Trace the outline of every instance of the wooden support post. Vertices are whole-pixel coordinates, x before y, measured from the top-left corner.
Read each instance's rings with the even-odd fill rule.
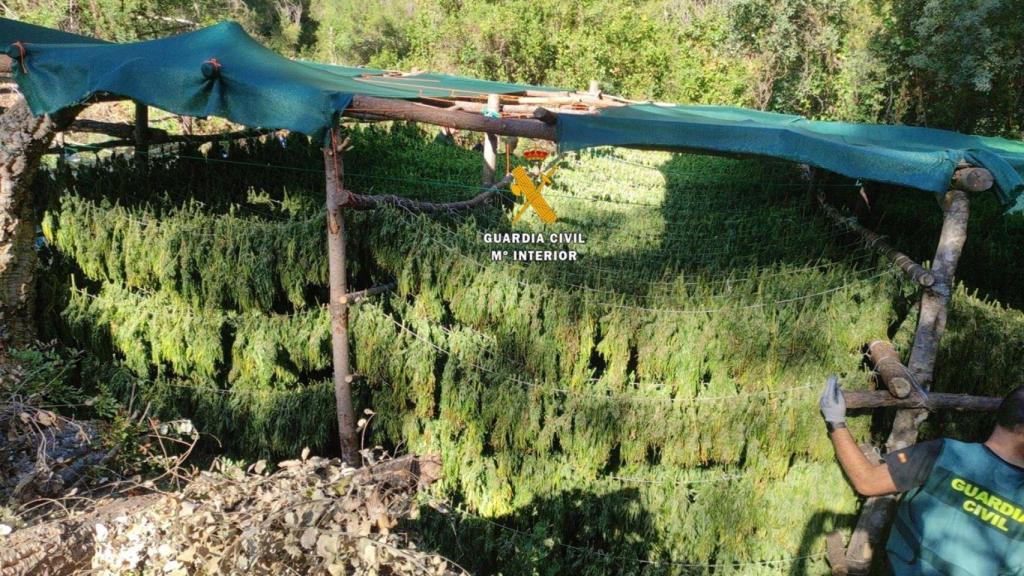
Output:
[[[497,153],[498,145],[498,135],[490,133],[484,133],[482,180],[484,186],[489,186],[493,185],[496,171]],[[492,115],[501,113],[500,99],[498,94],[489,94],[488,96],[486,112]]]
[[[946,194],[944,201],[944,220],[935,256],[930,270],[935,283],[924,292],[921,300],[918,324],[908,366],[911,373],[924,390],[930,389],[939,342],[944,331],[950,297],[954,283],[954,274],[965,241],[969,209],[968,196],[963,190],[953,189]],[[895,504],[894,496],[870,497],[865,503],[856,527],[851,537],[847,553],[847,563],[850,574],[866,574],[870,571],[875,550],[882,545],[881,539],[890,520]],[[904,448],[916,442],[919,426],[927,417],[927,408],[910,408],[898,410],[885,448],[890,452]]]
[[[332,145],[324,150],[324,162],[326,177],[327,240],[329,267],[330,300],[329,305],[332,333],[332,354],[337,418],[342,459],[346,464],[357,467],[361,465],[359,446],[352,396],[352,378],[349,362],[347,283],[345,227],[342,208],[347,201],[348,192],[342,186],[342,167],[341,150],[343,146],[336,148]]]
[[[902,363],[898,355],[890,342],[881,340],[875,340],[868,345],[868,354],[882,383],[886,386],[891,394],[897,398],[907,398],[912,390],[911,373]]]
[[[149,151],[148,140],[148,127],[149,121],[148,106],[140,102],[135,102],[135,124],[134,129],[135,151],[135,157],[136,161],[147,162]]]

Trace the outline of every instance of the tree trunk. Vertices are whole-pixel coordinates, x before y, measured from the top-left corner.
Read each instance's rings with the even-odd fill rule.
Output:
[[[937,249],[931,267],[934,283],[922,296],[917,327],[908,365],[911,375],[923,389],[930,390],[939,342],[944,332],[950,298],[954,284],[954,275],[965,240],[969,209],[967,193],[954,188],[946,194],[944,205],[944,220]],[[851,575],[867,574],[871,569],[875,549],[882,547],[882,537],[895,507],[895,496],[872,497],[866,501],[848,547],[847,564]],[[928,410],[923,408],[898,409],[886,446],[887,451],[892,452],[914,444],[917,439],[919,425],[927,418]]]
[[[4,350],[30,343],[35,334],[32,313],[34,298],[34,274],[37,263],[34,251],[35,231],[30,186],[43,155],[49,147],[57,131],[72,120],[81,108],[66,109],[54,118],[47,116],[34,117],[23,99],[0,115],[0,361],[4,360]]]

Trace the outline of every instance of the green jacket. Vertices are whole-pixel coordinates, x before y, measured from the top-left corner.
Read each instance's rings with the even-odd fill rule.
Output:
[[[1024,470],[1005,462],[983,445],[947,440],[925,484],[907,493],[900,503],[887,546],[888,555],[895,576],[1024,576]]]

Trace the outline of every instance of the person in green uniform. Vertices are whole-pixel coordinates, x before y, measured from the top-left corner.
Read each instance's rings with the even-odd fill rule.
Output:
[[[984,443],[967,443],[947,438],[928,441],[889,453],[880,464],[869,462],[844,424],[846,407],[837,377],[831,376],[820,399],[820,406],[838,461],[857,492],[865,496],[905,493],[899,503],[886,548],[894,576],[1024,576],[1024,386],[1016,388],[1004,398],[997,413],[993,432]]]

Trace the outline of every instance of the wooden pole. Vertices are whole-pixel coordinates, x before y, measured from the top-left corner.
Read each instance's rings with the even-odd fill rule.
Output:
[[[957,169],[954,173],[951,183],[952,189],[970,192],[980,192],[985,191],[991,188],[994,182],[994,178],[990,171],[984,168],[967,166]]]
[[[597,96],[601,93],[600,81],[596,80],[590,80],[588,88],[588,94],[592,96]]]
[[[887,258],[904,272],[915,282],[924,287],[931,287],[935,282],[933,275],[906,255],[890,246],[883,238],[874,232],[863,227],[852,217],[845,217],[834,207],[827,202],[820,194],[818,200],[821,208],[828,218],[838,225],[855,234],[870,248],[875,250]]]
[[[963,190],[953,189],[946,194],[944,204],[944,221],[931,271],[935,283],[922,294],[917,328],[908,366],[910,372],[924,390],[930,389],[939,342],[944,330],[956,267],[965,241],[969,210],[968,196]],[[884,544],[881,540],[893,512],[895,496],[871,497],[865,503],[851,538],[847,552],[847,563],[850,574],[866,574],[870,571],[875,549]],[[927,417],[928,409],[917,407],[898,410],[885,448],[890,452],[904,448],[916,442],[919,426]]]
[[[349,193],[346,208],[357,210],[368,210],[386,206],[398,207],[408,211],[433,214],[458,212],[483,206],[491,202],[502,198],[500,191],[510,185],[513,179],[512,175],[506,175],[503,179],[496,183],[486,190],[468,200],[443,203],[437,203],[414,200],[406,197],[391,194],[369,195],[364,195]]]
[[[347,201],[348,192],[342,186],[342,166],[341,151],[344,146],[335,148],[332,134],[332,145],[324,150],[324,162],[326,177],[327,236],[330,294],[329,310],[331,315],[333,372],[335,388],[336,410],[342,459],[346,464],[356,467],[361,465],[358,436],[352,398],[352,378],[349,361],[347,284],[345,233],[342,208]]]
[[[135,160],[143,162],[147,161],[149,152],[148,141],[148,125],[149,121],[148,106],[139,102],[135,102],[135,124],[134,129],[135,151]]]
[[[967,194],[960,190],[951,190],[945,197],[944,220],[936,253],[932,265],[932,272],[936,283],[922,295],[917,329],[908,365],[911,372],[923,387],[930,388],[939,341],[944,333],[949,301],[954,284],[954,275],[966,238],[966,231],[969,215],[969,202]],[[908,443],[889,448],[894,451],[914,442],[912,438]]]
[[[911,374],[908,368],[903,365],[897,353],[890,342],[881,340],[875,340],[868,345],[868,354],[882,383],[886,385],[891,394],[897,398],[907,398],[912,390]]]
[[[534,119],[490,118],[484,115],[433,106],[401,100],[355,95],[351,107],[344,111],[343,116],[357,118],[367,118],[375,120],[400,120],[413,121],[459,129],[490,133],[498,135],[513,136],[552,141],[558,140],[556,127]]]
[[[494,182],[497,158],[498,138],[497,134],[485,133],[483,144],[483,157],[482,180],[484,186],[491,186]],[[500,99],[498,94],[488,94],[487,107],[485,112],[494,115],[500,115]]]
[[[843,391],[844,398],[848,409],[872,409],[892,407],[927,410],[925,411],[950,410],[985,412],[996,412],[1004,399],[997,397],[988,397],[941,393],[929,393],[926,400],[917,394],[906,398],[897,398],[887,391]]]

